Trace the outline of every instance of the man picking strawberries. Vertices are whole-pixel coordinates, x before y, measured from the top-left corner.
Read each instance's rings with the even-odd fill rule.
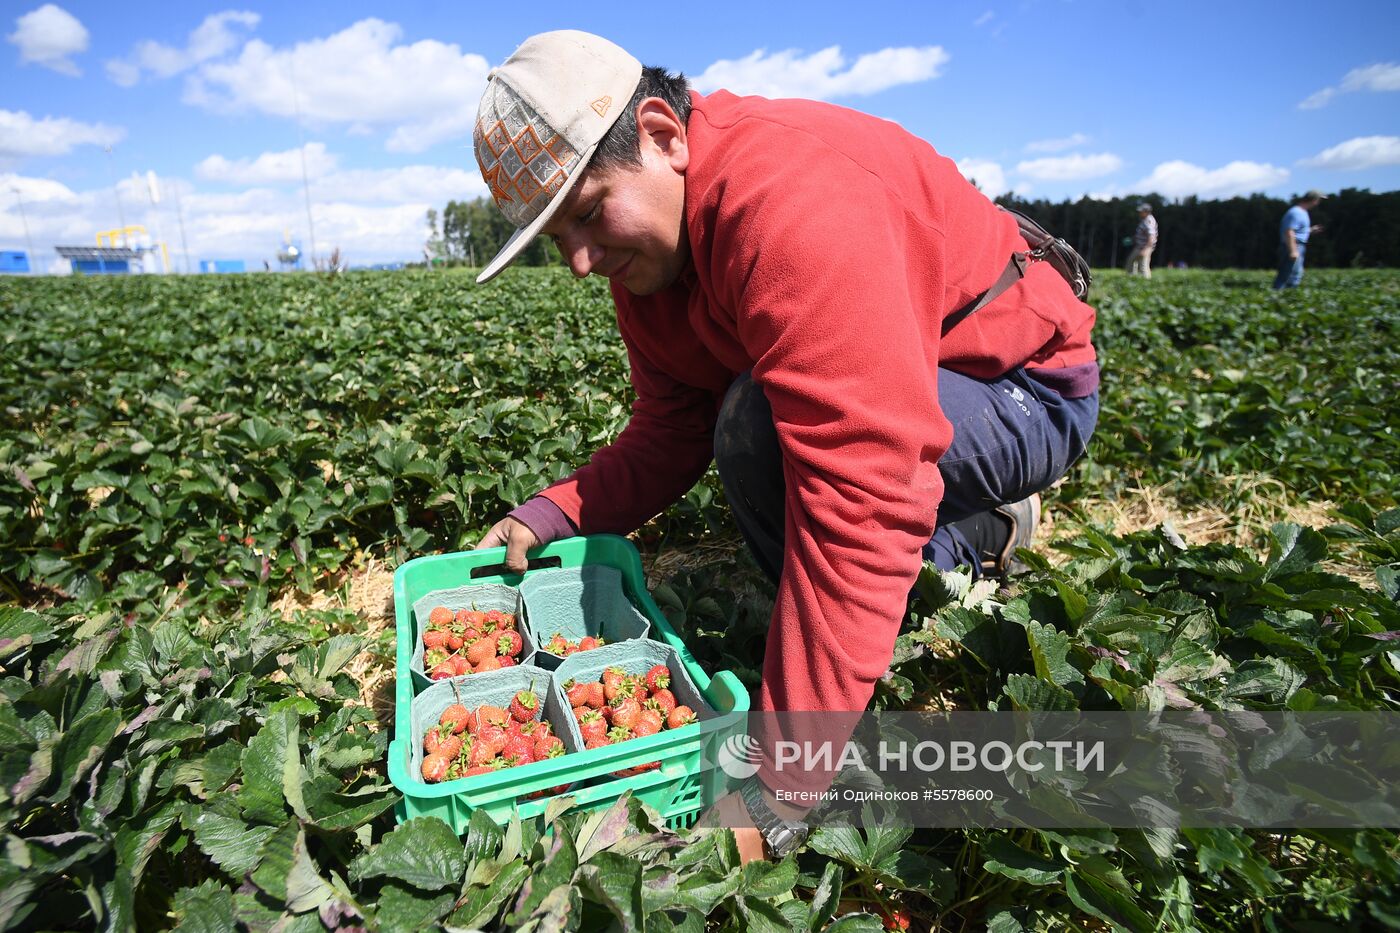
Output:
[[[502,271],[537,234],[550,235],[575,275],[608,277],[637,398],[627,428],[580,470],[543,490],[493,527],[478,547],[506,546],[508,567],[523,571],[527,549],[574,533],[631,532],[683,495],[716,462],[732,509],[753,556],[778,585],[756,710],[862,712],[886,667],[921,561],[1002,575],[1016,546],[1027,544],[1039,515],[1037,493],[1058,479],[1083,452],[1096,422],[1099,370],[1090,335],[1096,316],[1048,262],[1009,262],[1028,248],[1014,220],[963,179],[952,162],[894,123],[824,103],[690,92],[683,77],[648,67],[605,39],[579,32],[552,32],[529,38],[489,79],[474,135],[478,163],[498,207],[519,229],[478,278],[482,283]],[[740,832],[745,854],[783,853],[793,834],[773,833],[773,797],[745,794],[745,805],[765,834]]]

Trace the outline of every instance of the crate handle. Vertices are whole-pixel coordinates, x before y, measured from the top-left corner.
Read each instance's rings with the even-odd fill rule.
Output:
[[[480,566],[471,569],[470,576],[474,579],[486,576],[501,576],[515,573],[506,568],[504,563]],[[562,564],[561,560],[557,555],[527,559],[526,573],[535,570],[549,568],[559,568]]]

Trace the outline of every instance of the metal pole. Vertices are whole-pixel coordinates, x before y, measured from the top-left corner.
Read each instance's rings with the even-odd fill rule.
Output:
[[[124,248],[128,245],[125,219],[112,157],[113,149],[111,145],[106,145],[104,149],[108,157],[109,174],[112,179],[117,206],[121,231],[121,244]]]
[[[30,274],[34,274],[35,270],[35,256],[22,198],[22,194],[20,190],[17,186],[12,186],[11,190],[14,192],[22,221],[29,258],[30,270]]]
[[[177,217],[179,226],[184,264],[184,273],[189,274],[191,270],[182,207],[178,185],[172,184],[171,189],[177,211]]]

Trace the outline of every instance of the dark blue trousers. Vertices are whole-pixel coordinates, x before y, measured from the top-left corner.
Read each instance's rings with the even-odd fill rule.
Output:
[[[1082,455],[1097,423],[1098,395],[1068,400],[1020,368],[990,382],[939,368],[939,403],[954,429],[953,443],[938,463],[945,487],[934,534],[924,549],[924,557],[943,569],[969,565],[980,576],[980,556],[956,523],[1048,488]],[[715,460],[739,528],[758,564],[775,583],[780,575],[783,551],[785,494],[781,457],[769,402],[747,372],[733,382],[722,405],[715,433]]]

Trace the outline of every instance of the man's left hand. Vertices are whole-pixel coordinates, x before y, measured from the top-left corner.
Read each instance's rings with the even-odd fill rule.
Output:
[[[741,864],[768,858],[766,844],[761,833],[754,824],[741,797],[736,791],[718,799],[701,818],[698,825],[715,828],[728,827],[732,829]]]

